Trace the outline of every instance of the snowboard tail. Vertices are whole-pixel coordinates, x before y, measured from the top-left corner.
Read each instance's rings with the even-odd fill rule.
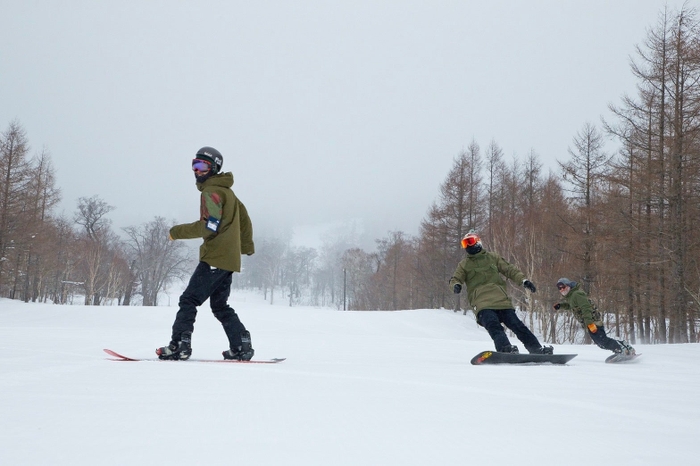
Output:
[[[616,353],[606,358],[605,363],[627,363],[634,362],[642,353],[631,354],[633,355],[627,355],[619,353]]]
[[[483,351],[470,360],[472,365],[497,364],[560,364],[565,364],[578,355],[576,354],[530,354],[508,353],[501,353],[494,351]]]
[[[274,364],[286,360],[286,358],[276,358],[265,360],[250,360],[246,361],[242,360],[212,359],[193,359],[191,358],[186,361],[202,362],[221,363],[255,364]],[[113,361],[131,361],[135,362],[142,361],[174,361],[172,360],[162,360],[158,358],[132,358],[118,353],[110,349],[103,349],[103,351],[114,358]]]

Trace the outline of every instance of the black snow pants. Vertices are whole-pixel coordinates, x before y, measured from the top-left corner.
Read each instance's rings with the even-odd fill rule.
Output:
[[[586,330],[595,344],[603,349],[607,349],[611,351],[620,350],[621,346],[618,340],[613,339],[607,336],[605,330],[603,326],[598,326],[596,333],[592,333],[587,327]]]
[[[210,304],[213,314],[221,323],[229,341],[229,348],[236,348],[241,346],[241,335],[246,329],[240,320],[234,309],[229,306],[227,302],[230,292],[233,272],[211,267],[206,262],[200,262],[194,272],[185,290],[179,300],[179,307],[172,330],[172,341],[176,342],[180,341],[183,332],[193,332],[197,313],[197,307],[203,304],[206,299],[210,299]]]
[[[526,349],[530,352],[536,351],[541,348],[541,344],[536,337],[517,316],[514,309],[495,310],[489,309],[482,309],[477,315],[477,323],[485,328],[493,340],[497,351],[502,351],[504,347],[511,344],[503,328],[502,324],[515,333],[518,339],[524,344]]]

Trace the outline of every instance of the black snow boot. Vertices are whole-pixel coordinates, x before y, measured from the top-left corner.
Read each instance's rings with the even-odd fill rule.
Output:
[[[551,355],[553,354],[553,347],[551,346],[544,346],[529,352],[532,354],[536,354]]]
[[[156,353],[161,360],[186,360],[190,358],[192,350],[191,347],[191,333],[186,332],[183,333],[179,342],[171,341],[168,346],[156,349]]]
[[[519,350],[517,346],[513,345],[507,345],[505,346],[499,350],[496,351],[500,352],[505,353],[519,354]]]
[[[252,358],[254,354],[254,350],[252,346],[250,334],[246,329],[241,335],[241,346],[227,350],[222,353],[224,359],[231,360],[237,360],[248,361]]]
[[[617,340],[618,346],[619,344],[619,348],[620,349],[616,348],[613,350],[615,353],[626,355],[634,355],[636,354],[636,350],[624,340]]]

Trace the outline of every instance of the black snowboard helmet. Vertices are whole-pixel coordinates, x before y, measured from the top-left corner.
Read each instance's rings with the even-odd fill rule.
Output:
[[[221,170],[223,163],[223,157],[219,151],[209,146],[205,146],[198,150],[195,157],[197,159],[205,160],[211,164],[211,175],[215,175],[221,172]]]

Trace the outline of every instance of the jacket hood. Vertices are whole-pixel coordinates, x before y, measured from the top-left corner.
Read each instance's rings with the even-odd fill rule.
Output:
[[[576,291],[580,289],[580,284],[574,281],[571,281],[569,287],[570,285],[570,289],[566,296],[570,296],[571,295]]]
[[[210,186],[212,187],[216,187],[231,188],[234,182],[233,176],[231,172],[226,172],[212,176],[206,180],[202,183],[196,183],[198,190],[202,191],[206,187]]]

